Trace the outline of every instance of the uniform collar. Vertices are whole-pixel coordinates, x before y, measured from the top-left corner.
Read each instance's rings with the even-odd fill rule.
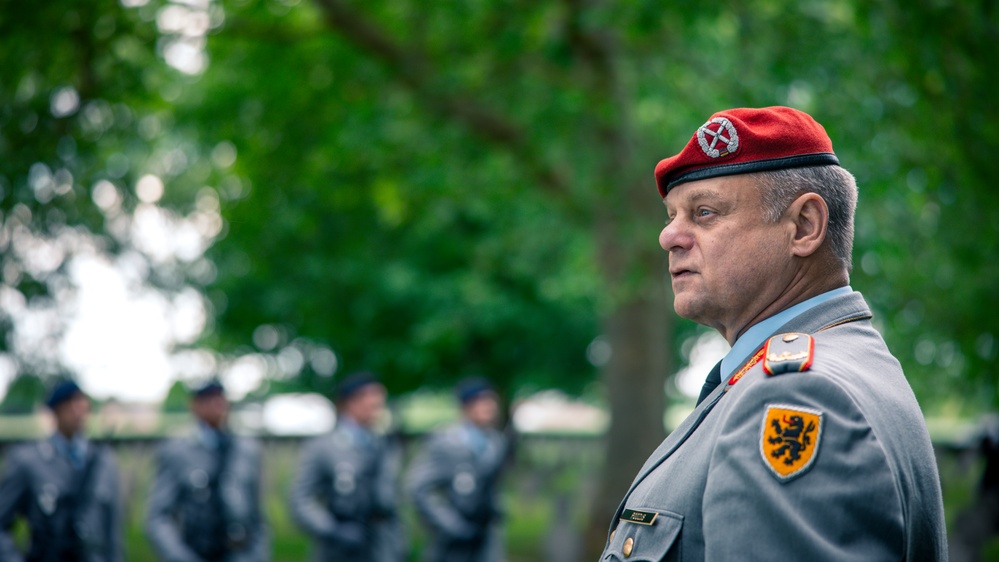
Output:
[[[373,444],[375,440],[375,434],[369,429],[361,425],[353,418],[345,414],[340,417],[337,423],[351,438],[356,445],[369,446]]]
[[[486,430],[466,419],[461,422],[465,433],[467,444],[476,455],[483,455],[489,447],[489,439]]]
[[[196,438],[198,442],[208,449],[213,450],[218,449],[221,443],[222,439],[226,437],[226,431],[222,429],[216,429],[199,420],[196,426]]]
[[[68,439],[62,434],[57,431],[52,435],[51,440],[56,451],[65,456],[78,469],[86,458],[89,448],[89,441],[80,433],[75,434],[72,438]]]
[[[465,430],[466,433],[476,438],[480,437],[484,437],[486,434],[486,430],[479,426],[469,420],[465,419],[466,420],[462,420],[461,425]]]
[[[818,295],[788,308],[752,326],[738,338],[727,355],[723,358],[721,368],[721,380],[725,380],[758,349],[762,346],[765,341],[784,325],[796,317],[836,297],[850,294],[854,290],[849,286],[844,286]]]

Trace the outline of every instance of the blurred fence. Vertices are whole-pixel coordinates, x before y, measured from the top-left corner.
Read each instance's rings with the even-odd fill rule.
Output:
[[[590,436],[532,434],[519,437],[514,457],[504,481],[504,504],[506,508],[506,535],[510,561],[576,562],[579,558],[580,534],[583,528],[595,486],[595,479],[602,464],[602,439]],[[262,437],[264,470],[265,508],[273,534],[274,562],[298,562],[307,558],[308,540],[291,522],[286,503],[287,493],[297,464],[298,452],[304,439],[293,437]],[[125,512],[127,560],[147,561],[155,559],[142,532],[145,503],[153,477],[155,452],[160,438],[125,438],[104,441],[114,449],[120,465]],[[401,502],[410,546],[410,560],[416,561],[425,536],[408,501]],[[407,461],[420,445],[420,435],[408,435],[403,438]],[[0,441],[0,464],[8,448],[20,442],[14,440]]]

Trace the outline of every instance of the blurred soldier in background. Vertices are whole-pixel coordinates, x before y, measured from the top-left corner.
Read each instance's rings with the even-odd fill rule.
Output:
[[[7,562],[96,562],[122,561],[121,520],[118,467],[113,452],[86,439],[84,429],[90,410],[90,400],[73,381],[57,384],[45,402],[55,416],[56,431],[49,439],[19,447],[11,452],[5,463],[0,481],[0,560]],[[22,555],[16,548],[10,532],[15,518],[20,515],[26,519],[30,532],[30,545],[26,555]]]
[[[255,440],[234,436],[227,426],[229,403],[219,382],[211,381],[191,392],[190,408],[197,422],[194,435],[173,439],[162,445],[157,454],[156,472],[149,501],[145,527],[147,535],[159,557],[166,562],[258,562],[270,559],[270,541],[260,504],[261,472],[261,452]]]
[[[402,560],[405,542],[396,512],[397,480],[401,461],[398,447],[373,431],[385,411],[386,389],[372,373],[355,373],[344,378],[336,389],[337,423],[332,433],[312,439],[304,446],[289,497],[291,514],[299,526],[314,539],[313,560],[324,562],[395,562]]]
[[[958,515],[950,543],[950,562],[977,562],[984,559],[982,555],[983,548],[988,541],[999,534],[999,417],[991,416],[984,421],[980,437],[978,441],[979,451],[985,462],[984,470],[978,489],[978,494],[973,500],[972,505]]]
[[[428,562],[493,562],[503,560],[503,541],[499,524],[500,514],[497,495],[499,476],[507,458],[508,442],[495,428],[499,415],[498,396],[486,380],[479,378],[469,378],[458,384],[456,394],[461,407],[462,419],[457,423],[434,432],[413,462],[407,474],[407,490],[432,537],[425,554]]]

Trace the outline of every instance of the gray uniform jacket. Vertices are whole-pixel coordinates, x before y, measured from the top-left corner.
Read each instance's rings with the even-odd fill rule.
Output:
[[[270,559],[270,538],[261,506],[261,454],[259,445],[254,439],[232,436],[219,474],[220,455],[217,446],[196,433],[192,436],[173,439],[161,445],[157,453],[156,471],[147,508],[145,531],[157,554],[165,562],[200,562],[214,558],[231,562],[260,562]]]
[[[5,460],[0,481],[0,561],[19,562],[28,558],[16,549],[10,531],[16,516],[26,517],[31,536],[30,559],[57,561],[63,559],[56,552],[71,540],[70,526],[75,527],[83,552],[80,560],[87,562],[117,562],[123,559],[121,528],[122,516],[119,488],[119,471],[113,453],[105,447],[89,442],[86,463],[93,463],[87,482],[80,484],[84,468],[74,468],[65,454],[59,450],[53,438],[20,446],[11,451]],[[70,507],[77,490],[75,509]]]
[[[397,515],[397,486],[401,462],[400,450],[387,439],[362,429],[348,421],[340,421],[330,434],[313,438],[303,446],[298,468],[289,495],[290,512],[294,520],[313,539],[312,560],[324,562],[396,562],[403,559],[406,543]],[[362,528],[365,535],[361,541],[345,542],[341,533],[346,527]]]
[[[761,361],[730,388],[725,379],[653,453],[637,476],[614,518],[602,561],[667,561],[690,560],[927,561],[946,560],[946,542],[939,476],[925,421],[901,368],[870,321],[871,314],[861,295],[856,292],[834,298],[789,321],[777,333],[800,332],[815,338],[810,369],[767,377]]]
[[[507,441],[500,432],[493,430],[484,431],[473,428],[465,422],[443,428],[432,434],[407,471],[406,488],[415,505],[420,516],[432,535],[427,548],[426,559],[433,562],[496,562],[504,558],[499,524],[501,511],[498,501],[498,482],[507,457]]]

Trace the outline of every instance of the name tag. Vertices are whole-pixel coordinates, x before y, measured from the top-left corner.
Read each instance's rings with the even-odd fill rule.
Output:
[[[658,515],[658,512],[649,512],[627,509],[623,511],[623,512],[620,518],[621,521],[626,521],[643,525],[653,525]]]

